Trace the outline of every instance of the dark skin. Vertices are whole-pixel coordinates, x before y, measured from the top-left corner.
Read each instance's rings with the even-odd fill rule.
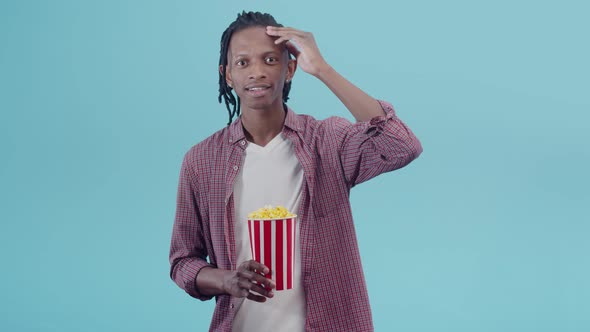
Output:
[[[224,294],[228,294],[234,297],[245,298],[258,302],[264,302],[268,299],[274,296],[272,289],[276,289],[276,283],[260,274],[269,272],[268,268],[262,264],[254,260],[249,260],[239,265],[236,271],[227,270],[209,267],[203,268],[197,277],[197,287],[202,294],[212,296]]]
[[[242,114],[241,118],[248,140],[263,147],[281,131],[285,115],[282,106],[282,93],[284,84],[292,79],[296,68],[296,61],[289,58],[288,49],[282,44],[275,44],[275,39],[267,34],[264,27],[250,27],[234,33],[230,41],[228,52],[228,65],[226,69],[227,82],[239,96],[241,101]]]
[[[226,74],[227,84],[240,96],[242,112],[241,121],[248,141],[263,147],[282,131],[285,115],[282,104],[282,92],[285,82],[291,80],[298,65],[305,72],[321,80],[343,103],[357,121],[366,121],[385,114],[378,102],[339,74],[323,58],[312,34],[308,32],[286,27],[250,27],[234,33],[230,41]],[[259,302],[263,302],[274,296],[272,290],[277,286],[274,282],[262,275],[269,273],[269,268],[253,260],[249,260],[239,265],[235,271],[209,267],[203,268],[196,278],[197,287],[202,294],[212,296],[226,294]],[[295,56],[296,60],[289,58],[289,53]]]
[[[296,67],[295,60],[290,59],[288,50],[284,44],[275,44],[276,38],[267,35],[265,27],[253,27],[244,29],[234,33],[230,41],[228,53],[228,64],[226,70],[227,83],[238,95],[241,101],[242,115],[241,119],[247,139],[252,143],[264,146],[282,130],[285,115],[282,105],[282,93],[285,82],[293,77]],[[249,260],[239,265],[236,271],[211,268],[203,268],[197,278],[197,285],[200,292],[206,295],[228,294],[235,297],[246,298],[258,302],[263,302],[274,296],[272,289],[276,288],[276,283],[263,275],[269,273],[269,268],[254,260]]]

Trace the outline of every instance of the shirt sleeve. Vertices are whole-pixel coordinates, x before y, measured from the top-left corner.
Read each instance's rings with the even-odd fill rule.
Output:
[[[188,167],[186,155],[181,167],[177,196],[176,212],[172,235],[169,257],[170,265],[170,277],[176,284],[191,296],[200,300],[208,300],[213,297],[200,294],[196,285],[196,277],[202,268],[211,266],[206,260],[207,255],[205,243],[202,230],[201,219],[197,204],[195,186]]]
[[[342,118],[333,118],[334,131],[336,138],[338,155],[346,182],[350,188],[383,173],[404,167],[419,156],[423,150],[420,142],[408,127],[397,117],[393,107],[390,103],[383,101],[378,101],[385,112],[384,116],[377,116],[368,121],[360,122],[353,124]]]

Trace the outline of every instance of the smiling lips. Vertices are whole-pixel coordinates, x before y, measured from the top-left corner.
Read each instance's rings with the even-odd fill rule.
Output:
[[[246,85],[245,90],[248,91],[251,95],[256,96],[262,96],[265,92],[267,90],[271,87],[270,86],[269,84],[255,84],[247,86]]]
[[[255,84],[247,86],[244,88],[249,91],[258,91],[267,89],[271,86],[268,84]]]

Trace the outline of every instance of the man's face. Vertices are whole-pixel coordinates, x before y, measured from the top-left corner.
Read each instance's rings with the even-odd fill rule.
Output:
[[[251,27],[233,33],[229,44],[228,57],[228,64],[226,70],[227,83],[232,87],[240,98],[242,107],[246,109],[261,109],[280,108],[282,104],[282,94],[284,83],[292,78],[296,67],[295,60],[291,60],[284,44],[276,45],[273,41],[277,39],[268,35],[264,27]]]

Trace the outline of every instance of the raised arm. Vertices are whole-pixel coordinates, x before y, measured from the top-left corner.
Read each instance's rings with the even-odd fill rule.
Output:
[[[377,100],[373,98],[350,82],[341,75],[325,61],[319,50],[312,33],[291,28],[273,27],[268,26],[266,31],[269,35],[278,37],[275,42],[277,44],[284,43],[290,52],[296,57],[298,67],[304,71],[316,77],[329,87],[332,92],[338,97],[355,118],[358,122],[367,121],[377,116],[384,116],[385,112]]]
[[[284,43],[290,52],[296,57],[298,67],[324,82],[343,103],[356,119],[357,123],[353,125],[343,118],[333,117],[324,122],[325,134],[333,139],[328,139],[338,144],[336,151],[341,168],[348,186],[352,187],[385,172],[391,171],[405,166],[421,154],[422,148],[420,142],[412,132],[396,115],[392,105],[386,102],[376,100],[347,80],[328,64],[322,56],[312,34],[307,32],[291,28],[273,27],[267,27],[267,34],[277,37],[275,44]],[[328,146],[329,151],[334,146]]]

